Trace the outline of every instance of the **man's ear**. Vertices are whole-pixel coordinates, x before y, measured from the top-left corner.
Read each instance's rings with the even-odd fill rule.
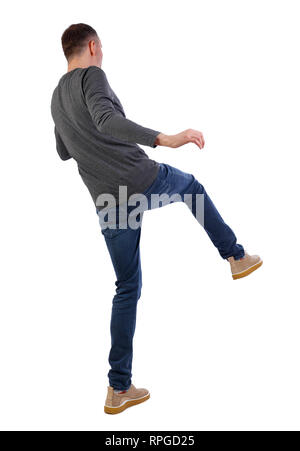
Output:
[[[88,46],[89,44],[89,49],[91,56],[95,55],[96,53],[96,44],[94,40],[90,40],[92,41],[89,41]]]

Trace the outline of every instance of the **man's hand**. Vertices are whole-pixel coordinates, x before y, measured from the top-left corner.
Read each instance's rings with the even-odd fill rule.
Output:
[[[188,143],[194,143],[201,149],[205,146],[205,141],[202,133],[199,131],[191,129],[188,129],[184,131],[175,135],[167,135],[160,133],[157,137],[155,143],[160,146],[164,146],[174,148],[180,147]]]

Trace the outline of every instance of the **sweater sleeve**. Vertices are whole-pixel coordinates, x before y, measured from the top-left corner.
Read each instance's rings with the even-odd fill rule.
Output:
[[[159,131],[144,127],[128,119],[118,111],[114,107],[112,91],[107,80],[105,72],[99,66],[90,66],[85,73],[83,77],[82,84],[83,92],[86,104],[93,121],[100,132],[130,143],[135,143],[145,145],[153,148],[157,147],[155,141]]]
[[[54,126],[54,131],[56,142],[56,148],[59,155],[62,160],[67,160],[71,158],[58,132],[56,126]]]

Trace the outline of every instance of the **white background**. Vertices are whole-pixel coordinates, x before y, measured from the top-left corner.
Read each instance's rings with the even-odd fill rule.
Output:
[[[299,295],[299,167],[300,133],[299,2],[290,0],[228,1],[72,1],[55,2],[17,1],[3,6],[1,33],[1,192],[0,429],[8,430],[300,430]],[[265,262],[261,269],[244,279],[232,281],[228,262],[221,258],[204,231],[182,203],[145,213],[142,235],[143,293],[138,305],[137,327],[134,339],[133,384],[150,389],[151,399],[116,416],[105,415],[103,411],[108,382],[109,325],[115,277],[91,198],[78,173],[75,161],[62,162],[56,153],[50,105],[50,98],[58,80],[68,69],[59,41],[65,28],[77,22],[88,23],[97,30],[103,45],[103,68],[112,87],[122,102],[127,117],[140,124],[172,135],[191,127],[203,132],[206,142],[202,151],[193,143],[178,149],[143,147],[150,157],[193,173],[205,187],[225,220],[233,229],[248,252],[260,254]]]

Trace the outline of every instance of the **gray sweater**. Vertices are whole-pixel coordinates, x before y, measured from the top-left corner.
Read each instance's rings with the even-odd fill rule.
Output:
[[[91,195],[95,204],[99,194],[108,193],[112,194],[118,203],[119,185],[127,185],[127,196],[145,191],[155,179],[159,168],[159,163],[149,158],[139,144],[156,148],[155,141],[159,131],[144,127],[126,118],[123,108],[120,101],[110,86],[105,73],[102,69],[96,66],[90,66],[86,68],[76,68],[64,74],[59,80],[58,84],[54,90],[51,101],[51,112],[54,123],[54,130],[57,152],[62,160],[74,159],[77,163],[79,172]],[[98,206],[97,210],[104,208]]]

